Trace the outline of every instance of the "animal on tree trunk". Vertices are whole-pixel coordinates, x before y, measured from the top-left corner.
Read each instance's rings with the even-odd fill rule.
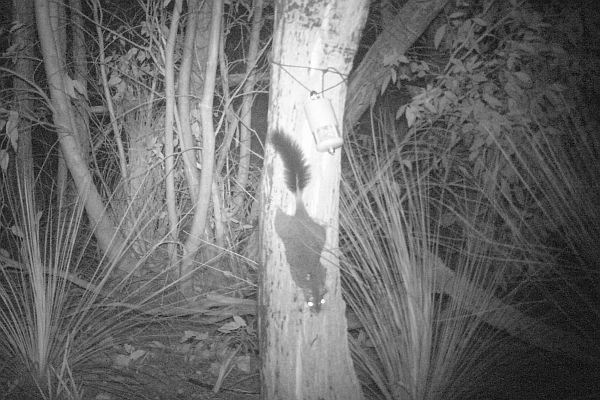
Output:
[[[313,220],[309,215],[302,200],[302,195],[310,180],[310,171],[302,150],[298,144],[289,136],[277,130],[271,136],[271,143],[281,158],[285,169],[285,182],[289,190],[295,194],[296,202],[295,214],[291,216],[277,209],[275,227],[284,244],[287,261],[290,267],[291,276],[295,283],[303,292],[306,304],[312,312],[318,313],[325,302],[323,297],[326,292],[325,285],[326,271],[320,262],[320,257],[325,241],[325,228]]]

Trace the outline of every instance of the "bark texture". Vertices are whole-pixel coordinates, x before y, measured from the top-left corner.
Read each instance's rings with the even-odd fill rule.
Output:
[[[309,100],[311,91],[321,92],[330,101],[337,116],[342,116],[346,93],[345,78],[351,68],[367,13],[368,2],[361,0],[340,0],[327,2],[301,1],[276,1],[275,8],[269,130],[291,135],[303,151],[312,177],[301,199],[311,219],[323,227],[326,233],[325,247],[321,254],[308,260],[317,260],[326,270],[326,303],[319,313],[308,308],[303,290],[295,284],[285,252],[285,246],[275,227],[278,213],[294,215],[295,196],[284,185],[284,170],[280,158],[275,156],[271,147],[267,147],[262,193],[261,238],[262,264],[259,295],[262,399],[363,399],[353,366],[347,341],[345,305],[342,301],[337,257],[340,165],[340,149],[334,155],[318,153],[303,110],[303,105]]]

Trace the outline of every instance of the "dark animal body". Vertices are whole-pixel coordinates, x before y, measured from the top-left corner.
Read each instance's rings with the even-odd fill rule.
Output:
[[[320,263],[320,256],[325,244],[325,228],[311,219],[302,201],[302,193],[310,181],[310,171],[301,148],[291,137],[277,131],[271,135],[271,142],[274,148],[281,158],[285,168],[285,182],[289,190],[295,194],[296,202],[295,215],[289,216],[278,209],[275,222],[275,227],[284,244],[287,261],[290,267],[291,275],[296,285],[302,289],[308,306],[314,312],[319,312],[324,302],[326,270]]]

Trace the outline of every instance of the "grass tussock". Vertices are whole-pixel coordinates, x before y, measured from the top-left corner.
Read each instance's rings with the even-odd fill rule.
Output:
[[[481,315],[493,311],[497,317],[502,318],[502,311],[497,309],[499,302],[496,295],[504,273],[504,260],[497,257],[498,243],[494,241],[490,230],[493,211],[485,200],[484,193],[473,184],[450,182],[439,177],[432,168],[411,168],[401,161],[408,155],[388,150],[365,168],[365,160],[350,151],[349,158],[352,174],[344,180],[341,208],[344,281],[347,301],[365,329],[365,337],[352,338],[356,364],[376,387],[376,391],[385,399],[464,399],[481,389],[478,383],[501,354],[502,341],[498,333],[482,322]],[[419,155],[413,148],[411,158],[418,159]],[[372,346],[373,352],[365,351],[365,344]],[[426,165],[421,160],[413,165]]]
[[[490,131],[488,158],[483,171],[475,172],[465,151],[431,145],[446,138],[432,130],[412,129],[399,146],[347,146],[349,173],[343,178],[341,206],[342,265],[346,299],[365,330],[351,338],[356,364],[377,397],[388,399],[464,399],[485,397],[490,378],[502,363],[522,363],[525,375],[529,360],[514,356],[515,343],[507,333],[524,342],[532,358],[546,350],[578,359],[582,352],[565,352],[573,339],[584,350],[585,363],[600,360],[597,336],[600,320],[599,237],[600,233],[600,144],[596,120],[584,116],[590,111],[576,109],[564,98],[560,115],[550,121],[533,120],[516,128],[512,135],[500,136]],[[381,135],[374,134],[374,143],[385,142],[385,136],[395,136],[383,123]],[[510,185],[502,185],[501,171],[511,170]]]
[[[58,206],[44,216],[37,212],[30,188],[20,186],[11,210],[16,220],[12,230],[16,237],[15,244],[17,262],[3,262],[0,271],[0,357],[7,361],[7,368],[2,370],[2,384],[8,398],[79,399],[102,393],[111,393],[119,398],[137,398],[142,395],[134,390],[135,382],[126,378],[110,355],[116,346],[126,343],[135,327],[163,318],[146,312],[175,284],[163,284],[169,271],[144,284],[135,285],[135,273],[141,269],[143,259],[128,276],[117,275],[118,263],[124,256],[112,262],[105,260],[90,262],[91,234],[84,232],[83,206],[78,201],[72,208]]]
[[[495,144],[511,167],[518,172],[520,187],[536,211],[531,213],[524,226],[529,236],[544,244],[545,262],[542,268],[538,268],[529,286],[541,294],[548,305],[547,319],[555,321],[564,328],[575,332],[587,341],[590,354],[600,360],[600,350],[597,333],[600,329],[600,247],[597,242],[600,235],[600,146],[599,126],[590,107],[581,106],[575,107],[576,101],[562,98],[558,102],[558,112],[551,124],[538,120],[521,128],[517,135],[522,139],[518,144],[515,140],[501,141],[490,132]],[[504,202],[511,205],[513,215],[520,209],[506,198],[502,198]]]

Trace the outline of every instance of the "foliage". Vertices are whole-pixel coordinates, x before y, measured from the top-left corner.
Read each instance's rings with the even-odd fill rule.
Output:
[[[164,128],[164,46],[171,12],[158,2],[149,2],[145,15],[139,14],[120,27],[109,22],[103,29],[107,55],[106,60],[112,101],[115,105],[127,146],[129,174],[132,178],[127,187],[121,187],[121,192],[117,192],[114,185],[107,185],[107,191],[117,214],[130,205],[128,201],[132,192],[140,192],[137,198],[148,198],[142,193],[148,188],[139,185],[137,178],[151,168],[154,176],[144,182],[152,186],[164,184],[164,136],[161,132]],[[232,140],[239,118],[235,115],[243,82],[238,84],[229,81],[231,72],[239,72],[244,60],[244,48],[247,44],[246,33],[252,13],[245,3],[233,2],[226,10],[224,32],[230,35],[224,38],[221,60],[221,86],[217,88],[215,112],[217,155],[216,189],[213,197],[214,217],[207,232],[207,241],[223,246],[227,243],[237,243],[248,234],[249,220],[256,217],[247,214],[254,200],[251,189],[244,198],[248,203],[238,210],[233,203],[233,194],[238,191],[235,175],[237,161],[234,155],[238,146]],[[179,236],[175,238],[184,242],[188,234],[194,202],[186,185],[179,132],[173,137],[175,154],[173,172],[175,181]],[[199,282],[208,285],[212,281],[223,284],[223,273],[234,279],[236,285],[245,285],[252,273],[236,256],[227,258],[231,265],[220,264],[204,271],[212,276]],[[145,218],[154,220],[155,224],[145,224],[156,229],[142,236],[151,243],[167,233],[164,228],[168,226],[166,213],[158,213],[158,208],[148,205]],[[99,149],[108,150],[103,165],[109,165],[99,176],[118,176],[115,146],[110,137],[101,139],[106,143]],[[203,66],[202,53],[204,44],[197,44],[191,88],[201,87]],[[197,108],[198,94],[191,94],[192,108],[190,118],[196,143],[200,143],[202,133]],[[181,24],[181,38],[176,41],[175,64],[180,66],[185,24]],[[207,261],[213,255],[222,259],[224,252],[214,247],[207,256]],[[259,169],[253,167],[251,181],[258,182]],[[143,255],[148,246],[140,242],[138,254]],[[153,200],[156,206],[165,201],[161,196]],[[200,166],[201,152],[198,152],[197,166]],[[217,236],[224,233],[231,236],[224,239]],[[258,157],[253,157],[253,162],[259,164]],[[183,129],[177,121],[177,130]],[[217,270],[213,275],[212,268]]]
[[[361,322],[376,354],[375,358],[356,344],[354,348],[357,364],[363,368],[386,399],[406,399],[463,398],[479,389],[476,383],[501,354],[498,333],[488,329],[478,316],[490,311],[508,259],[500,259],[496,244],[487,232],[476,229],[489,227],[488,219],[492,214],[482,191],[473,183],[470,188],[455,187],[450,182],[436,181],[434,171],[411,170],[399,162],[412,150],[404,148],[404,152],[397,151],[381,154],[381,161],[365,165],[350,154],[351,177],[345,177],[342,195],[341,215],[344,282],[346,289],[346,300]],[[451,268],[459,279],[452,281],[461,295],[450,299],[439,291],[442,281],[438,272],[439,268]],[[461,223],[463,230],[447,237],[438,217],[442,212],[452,212]],[[484,289],[485,296],[463,290],[461,279]]]
[[[600,197],[597,180],[600,151],[596,113],[598,83],[593,72],[600,59],[597,49],[585,34],[598,37],[597,25],[584,14],[596,12],[591,6],[547,4],[538,8],[526,2],[513,2],[506,9],[488,1],[480,12],[470,15],[450,15],[441,48],[449,50],[449,60],[441,74],[435,77],[434,82],[406,107],[406,115],[414,113],[416,131],[432,127],[431,140],[449,142],[454,154],[462,152],[468,157],[471,172],[482,179],[487,195],[504,209],[500,231],[506,239],[527,245],[525,258],[534,261],[512,271],[513,276],[525,272],[554,303],[555,313],[566,314],[578,330],[593,343],[589,333],[597,329],[600,293],[597,289],[598,247],[595,242],[600,227],[598,201]],[[560,288],[550,282],[558,280]]]
[[[164,318],[168,315],[192,312],[179,307],[181,299],[176,294],[176,262],[166,259],[163,244],[184,239],[185,218],[194,204],[185,186],[179,146],[175,165],[181,235],[169,240],[162,187],[165,171],[160,169],[164,160],[162,131],[164,114],[164,40],[172,9],[161,2],[131,3],[101,3],[84,4],[84,10],[97,4],[98,18],[86,18],[82,27],[94,61],[100,45],[107,56],[101,62],[90,62],[86,84],[90,106],[78,95],[72,94],[72,101],[84,104],[79,111],[88,112],[92,148],[89,165],[97,185],[109,206],[110,215],[126,238],[126,247],[118,260],[111,262],[93,253],[94,245],[80,203],[71,211],[64,205],[35,204],[30,188],[23,188],[14,197],[23,201],[2,209],[3,217],[11,213],[10,226],[15,251],[10,255],[19,258],[19,264],[0,264],[0,355],[12,364],[25,380],[13,379],[22,383],[12,394],[19,398],[21,389],[29,385],[31,390],[22,396],[39,394],[47,398],[79,398],[93,389],[116,392],[119,398],[133,398],[140,393],[118,393],[126,388],[130,381],[114,382],[122,372],[112,370],[113,364],[105,359],[107,351],[120,344],[135,326]],[[229,82],[224,78],[222,82],[223,103],[215,114],[220,130],[219,135],[221,167],[213,200],[215,204],[215,224],[230,223],[231,229],[216,228],[233,236],[224,242],[236,247],[239,234],[247,231],[248,222],[234,217],[227,209],[235,180],[230,173],[236,165],[226,159],[231,150],[228,142],[221,138],[227,124],[235,125],[236,118],[228,115],[239,92],[229,93]],[[235,262],[238,256],[221,248],[214,253],[231,255],[232,267],[216,262],[203,272],[216,270],[212,289],[224,289],[223,276],[235,278],[237,291],[253,287],[245,263]],[[235,2],[228,9],[229,30],[236,29],[243,33],[252,10]],[[16,149],[17,131],[14,127],[20,116],[4,110],[9,118],[5,138],[12,140],[12,146],[1,143],[0,164],[6,171],[9,147]],[[256,334],[250,325],[237,329],[227,342],[245,351],[253,346]],[[46,129],[51,103],[44,94],[44,84],[39,88],[32,83],[42,101],[37,108]],[[131,275],[114,278],[120,263],[132,254],[139,257]],[[122,180],[117,149],[118,138],[123,138],[129,179]],[[50,169],[43,172],[50,177],[46,192],[35,186],[36,199],[47,198],[56,172]],[[102,89],[101,66],[107,68],[108,94]],[[223,53],[222,69],[235,68]],[[177,40],[176,61],[179,66],[182,42]],[[114,119],[110,121],[107,110],[109,101],[114,107]],[[3,196],[9,191],[11,182],[4,179]],[[37,206],[43,206],[44,216],[36,215]],[[40,170],[47,169],[45,164],[35,166]],[[42,155],[54,159],[56,153]],[[2,90],[3,99],[11,94]],[[3,229],[3,239],[9,234]]]
[[[132,329],[139,325],[156,321],[158,317],[140,312],[155,309],[154,301],[166,297],[169,286],[150,291],[151,282],[141,286],[135,284],[134,276],[127,276],[116,282],[108,279],[120,260],[108,262],[103,258],[93,266],[89,264],[90,241],[81,241],[83,223],[81,202],[69,210],[61,205],[55,215],[50,214],[45,217],[38,214],[29,188],[20,186],[17,205],[13,201],[11,210],[18,219],[12,229],[19,253],[17,263],[2,263],[0,274],[0,353],[21,376],[14,376],[15,385],[11,389],[11,395],[21,398],[78,399],[91,391],[107,392],[130,398],[140,395],[129,391],[128,386],[132,383],[118,377],[122,374],[110,360],[109,351],[126,341]],[[134,273],[139,273],[142,262],[134,267]]]
[[[509,139],[505,144],[496,143],[511,167],[519,172],[519,184],[536,212],[527,222],[527,226],[543,243],[549,256],[544,270],[537,273],[537,279],[528,286],[541,291],[545,300],[553,306],[546,317],[559,321],[563,325],[568,321],[568,329],[575,331],[589,343],[590,354],[600,354],[596,333],[600,327],[600,281],[598,274],[600,267],[600,250],[597,239],[600,234],[600,186],[598,180],[600,173],[600,145],[597,122],[585,117],[563,98],[563,109],[561,118],[548,127],[536,120],[522,131],[521,143]]]
[[[436,287],[428,274],[440,260],[457,274],[482,287],[489,296],[519,296],[531,315],[575,333],[589,344],[591,354],[600,354],[595,338],[599,323],[600,297],[598,278],[599,189],[597,181],[600,152],[594,110],[598,85],[590,72],[600,59],[597,50],[584,42],[586,31],[598,36],[598,29],[586,22],[578,6],[485,1],[476,6],[450,14],[434,36],[435,56],[391,56],[386,60],[391,67],[389,82],[413,90],[412,101],[400,107],[395,115],[404,117],[411,128],[400,136],[389,119],[383,119],[372,134],[372,146],[360,137],[348,147],[350,171],[345,177],[342,220],[348,301],[365,327],[365,334],[354,347],[357,363],[386,398],[477,398],[476,382],[505,351],[503,341],[475,318],[463,318],[474,293],[464,293],[464,298],[427,297]],[[365,350],[365,343],[372,344],[375,355]],[[439,54],[446,54],[445,62],[439,63]],[[464,369],[458,360],[472,364]],[[479,312],[486,312],[485,300]],[[584,60],[579,54],[593,55]]]
[[[482,180],[488,196],[498,202],[509,205],[512,215],[500,225],[505,239],[516,238],[515,242],[541,245],[560,230],[536,200],[540,195],[530,190],[538,185],[537,177],[524,172],[521,161],[535,155],[535,143],[544,135],[549,143],[566,133],[560,133],[574,109],[584,132],[596,129],[590,120],[580,119],[586,112],[585,101],[579,99],[591,97],[578,77],[587,75],[582,60],[566,49],[573,46],[583,49],[582,22],[576,6],[563,6],[558,12],[551,6],[535,8],[526,2],[502,2],[486,1],[479,8],[473,7],[451,13],[435,35],[435,45],[448,61],[440,67],[436,59],[420,56],[419,61],[403,56],[390,59],[392,81],[399,86],[409,86],[415,94],[410,102],[401,106],[396,115],[405,117],[413,132],[427,138],[430,145],[446,149],[433,158],[432,164],[442,174],[459,177],[466,171]]]

